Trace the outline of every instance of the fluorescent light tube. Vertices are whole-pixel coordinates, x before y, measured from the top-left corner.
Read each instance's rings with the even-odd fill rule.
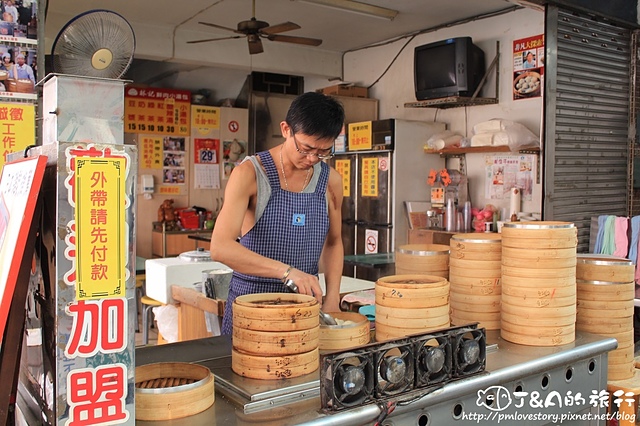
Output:
[[[390,20],[393,20],[399,12],[395,10],[376,6],[351,0],[297,0],[306,3],[355,13],[372,17]]]

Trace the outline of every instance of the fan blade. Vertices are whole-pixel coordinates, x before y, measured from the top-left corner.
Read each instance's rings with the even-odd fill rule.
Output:
[[[302,28],[297,24],[290,22],[285,22],[283,23],[267,27],[262,29],[263,34],[273,34],[294,30]]]
[[[282,35],[267,35],[267,38],[272,41],[284,42],[298,44],[313,46],[319,46],[322,42],[322,40],[318,39],[303,37],[290,36]]]
[[[192,44],[201,43],[206,42],[222,40],[235,39],[242,38],[245,36],[228,36],[230,37],[215,38],[198,40],[188,41],[185,43]]]
[[[250,55],[257,54],[264,52],[262,43],[260,39],[256,37],[255,41],[250,39],[251,38],[246,39],[248,40],[249,53],[252,54]]]
[[[225,30],[240,34],[244,34],[244,33],[235,29],[222,26],[215,24],[203,22],[199,22],[199,24]]]

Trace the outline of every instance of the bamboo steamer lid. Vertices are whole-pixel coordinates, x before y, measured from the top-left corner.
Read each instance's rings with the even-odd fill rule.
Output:
[[[556,239],[567,243],[565,248],[577,246],[577,229],[574,224],[569,222],[547,221],[535,221],[533,222],[508,222],[503,225],[502,232],[502,243],[503,247],[511,247],[510,242],[514,239],[526,238],[534,240],[538,239],[543,240]],[[562,248],[562,245],[558,245],[557,248]]]
[[[501,260],[476,260],[460,259],[450,258],[450,269],[456,268],[466,268],[479,269],[500,270],[502,265]]]
[[[577,280],[577,293],[580,300],[610,300],[614,301],[633,300],[635,296],[635,283],[633,282],[619,284],[593,281],[587,281]]]
[[[178,419],[196,414],[206,410],[215,403],[214,376],[208,368],[196,364],[184,363],[155,363],[136,367],[135,372],[136,387],[135,394],[135,420],[149,421]]]
[[[305,329],[312,328],[319,324],[318,316],[320,307],[316,299],[311,296],[292,293],[260,293],[239,296],[235,299],[233,307],[233,323],[238,324],[236,320],[248,329],[280,331]]]
[[[487,330],[499,330],[501,323],[499,318],[496,320],[486,320],[482,319],[476,320],[471,321],[472,322],[478,322],[478,327],[483,328]],[[451,326],[458,326],[466,324],[470,322],[470,321],[463,319],[459,318],[454,318],[452,315],[451,320]]]
[[[611,332],[606,334],[598,333],[594,334],[600,334],[607,337],[615,338],[618,342],[618,347],[625,347],[634,344],[634,330],[630,330],[626,331],[616,332]]]
[[[425,333],[449,327],[450,323],[446,322],[434,327],[420,328],[415,329],[406,327],[399,328],[376,323],[375,338],[377,342],[401,338],[414,334],[418,334]]]
[[[396,267],[395,271],[396,275],[409,274],[421,274],[442,276],[447,279],[449,268],[449,246],[438,244],[411,244],[399,246],[396,250],[395,257],[395,263]]]
[[[531,278],[533,277],[546,279],[561,278],[575,278],[575,263],[572,267],[549,268],[531,268],[524,266],[513,266],[502,264],[502,276],[517,278]]]
[[[445,278],[437,276],[425,275],[395,275],[380,278],[376,283],[375,288],[375,304],[389,307],[410,308],[426,308],[445,305],[449,303],[449,283]]]
[[[282,380],[302,376],[317,370],[319,367],[319,351],[317,347],[306,353],[302,353],[293,358],[289,356],[269,356],[249,354],[232,348],[232,370],[239,375],[245,377],[262,380]]]
[[[607,311],[606,314],[609,317],[615,318],[630,317],[632,318],[634,313],[634,308],[633,301],[627,301],[628,306],[618,309],[612,309]],[[579,298],[577,304],[577,309],[578,315],[582,318],[590,318],[597,319],[603,317],[603,313],[602,309],[593,309],[585,308]]]
[[[501,291],[500,278],[491,278],[487,279],[477,278],[476,279],[462,280],[462,283],[455,281],[450,281],[450,286],[451,292],[455,292],[460,294],[464,294],[480,296],[500,295]]]
[[[453,319],[454,315],[457,319],[466,321],[467,322],[482,321],[480,320],[489,321],[500,321],[500,312],[484,312],[468,311],[452,307],[450,315]]]
[[[544,297],[553,298],[560,298],[574,296],[576,295],[576,289],[570,286],[558,287],[541,287],[537,288],[527,287],[520,287],[509,285],[505,285],[502,289],[502,294],[506,294],[510,296],[526,298],[540,298]]]
[[[527,315],[525,316],[506,313],[502,310],[501,314],[501,318],[510,323],[516,325],[536,327],[538,326],[551,327],[556,325],[563,326],[574,324],[576,321],[576,315],[574,314],[558,317],[549,317],[542,315]]]
[[[608,257],[604,257],[595,255],[583,254],[579,254],[577,258],[576,273],[577,279],[588,281],[619,282],[625,283],[634,281],[635,277],[635,267],[632,261],[624,258]]]
[[[527,308],[540,308],[542,312],[546,312],[546,308],[552,307],[562,307],[567,306],[576,307],[576,297],[574,293],[572,296],[558,297],[547,295],[536,297],[524,297],[512,296],[505,292],[505,288],[503,285],[503,291],[501,297],[502,305],[509,305]]]
[[[535,318],[540,316],[544,316],[548,318],[554,318],[565,317],[569,315],[576,315],[576,306],[575,304],[563,306],[552,307],[554,306],[537,307],[529,309],[524,309],[520,306],[513,305],[503,302],[501,305],[501,312],[513,315],[521,316],[524,318]]]
[[[450,249],[462,252],[490,252],[501,253],[501,241],[502,237],[501,234],[493,233],[462,233],[458,234],[454,234],[450,240]]]
[[[426,308],[395,308],[382,305],[375,305],[375,312],[376,318],[380,318],[392,316],[392,317],[409,319],[414,318],[425,319],[447,315],[449,312],[449,304],[439,306]]]
[[[515,277],[503,274],[501,278],[501,283],[504,284],[522,288],[555,287],[563,287],[568,286],[576,288],[576,280],[575,275],[566,277],[540,278],[536,276],[526,277]]]
[[[318,347],[319,331],[319,319],[317,324],[313,329],[285,332],[277,332],[249,330],[244,329],[234,326],[232,335],[233,339],[233,347],[241,351],[249,354],[271,356],[296,354],[310,351]]]
[[[560,335],[551,337],[545,336],[530,336],[519,333],[515,333],[502,329],[501,330],[501,336],[503,339],[513,343],[529,346],[558,346],[570,343],[575,340],[575,333],[571,333],[564,335]]]
[[[332,312],[328,313],[339,323],[338,325],[320,325],[319,346],[320,350],[332,350],[347,349],[362,346],[368,344],[370,340],[370,323],[366,316],[353,312]],[[340,324],[340,321],[349,321],[353,324]]]
[[[618,348],[608,353],[608,364],[619,364],[630,363],[634,364],[634,345],[627,345],[626,347]]]
[[[623,333],[629,331],[633,331],[633,326],[629,327],[626,323],[611,324],[607,325],[599,324],[587,323],[583,321],[579,322],[576,321],[576,329],[587,332],[606,336],[613,337],[619,333]]]

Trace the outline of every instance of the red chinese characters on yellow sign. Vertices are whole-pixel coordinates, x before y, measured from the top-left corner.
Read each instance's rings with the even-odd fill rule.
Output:
[[[348,146],[350,151],[365,150],[370,150],[372,147],[372,121],[367,122],[351,123],[348,126]]]
[[[150,88],[143,88],[132,86],[125,91],[125,133],[148,133],[152,134],[190,136],[190,114],[191,110],[190,99],[190,91]]]
[[[126,409],[127,385],[127,367],[122,362],[94,367],[74,369],[69,372],[67,378],[67,400],[69,407],[69,417],[68,426],[81,426],[125,423],[131,415]],[[73,317],[72,329],[64,353],[67,358],[72,359],[78,357],[87,358],[99,353],[119,353],[125,350],[127,345],[127,305],[125,298],[85,301],[76,301],[67,307],[67,314]]]
[[[125,252],[126,233],[125,218],[125,181],[126,175],[124,158],[105,158],[77,157],[75,174],[76,255],[77,269],[76,296],[77,300],[111,297],[123,297],[125,293]]]
[[[5,163],[7,156],[14,152],[23,151],[26,147],[35,143],[35,106],[30,104],[8,103],[0,103],[0,139],[1,141],[0,170]]]

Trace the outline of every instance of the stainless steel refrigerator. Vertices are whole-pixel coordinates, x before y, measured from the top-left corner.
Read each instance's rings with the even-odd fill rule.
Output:
[[[396,119],[371,121],[371,147],[365,150],[357,150],[355,140],[349,141],[348,131],[344,152],[337,152],[330,164],[343,175],[342,236],[346,258],[343,275],[371,280],[394,273],[394,264],[379,259],[375,254],[393,253],[396,247],[407,243],[408,223],[403,201],[429,201],[428,175],[430,170],[444,168],[445,160],[436,155],[425,155],[423,148],[429,137],[446,129],[445,123],[412,121]],[[353,262],[354,255],[360,255],[358,261]],[[369,265],[369,259],[376,265]]]

